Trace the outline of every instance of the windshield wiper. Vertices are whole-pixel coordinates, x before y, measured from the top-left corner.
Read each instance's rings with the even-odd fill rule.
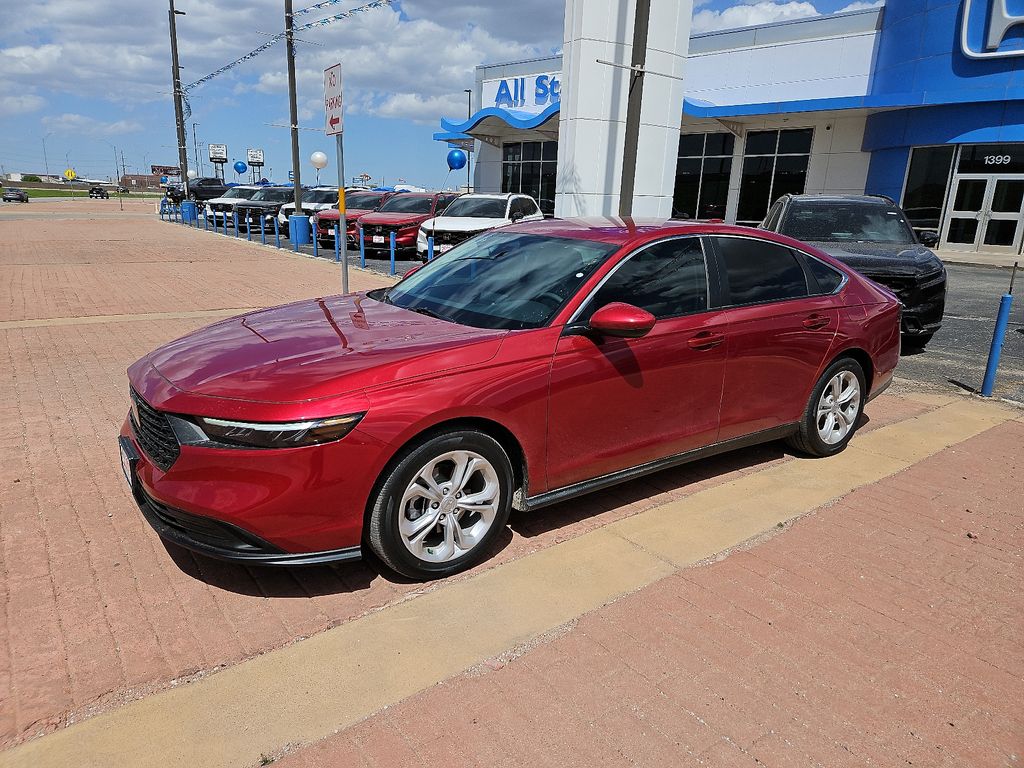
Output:
[[[413,312],[436,319],[448,321],[448,319],[430,309],[423,307],[402,307],[409,311]]]

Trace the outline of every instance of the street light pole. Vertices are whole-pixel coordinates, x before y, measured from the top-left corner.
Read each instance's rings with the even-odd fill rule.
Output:
[[[297,213],[302,210],[301,200],[302,196],[301,186],[297,105],[297,98],[293,25],[293,0],[285,0],[285,23],[287,64],[291,134],[291,147],[295,211]]]
[[[50,175],[46,150],[46,139],[54,133],[52,131],[46,133],[42,138],[42,144],[44,159],[44,166],[46,175],[49,176]]]
[[[182,91],[176,31],[176,15],[185,15],[185,12],[175,10],[174,0],[169,0],[169,24],[171,51],[172,74],[173,92],[179,164],[184,195],[188,197],[187,156],[187,149],[182,99]]]
[[[471,171],[470,173],[472,152],[467,152],[467,193],[472,192],[471,177]],[[472,115],[472,89],[465,89],[464,91],[467,95],[467,119],[471,119]]]
[[[197,139],[196,136],[196,132],[197,122],[192,122],[193,132],[193,141],[195,156],[195,169],[197,174],[201,174],[201,164]]]

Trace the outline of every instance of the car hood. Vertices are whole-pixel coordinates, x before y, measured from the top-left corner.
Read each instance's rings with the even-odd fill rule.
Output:
[[[346,214],[346,218],[348,222],[358,219],[374,211],[367,209],[347,209]],[[323,210],[323,220],[336,220],[340,218],[336,208],[333,207]]]
[[[218,197],[206,201],[206,204],[224,204],[233,206],[242,203],[247,203],[251,201],[241,198],[234,198]]]
[[[365,226],[377,225],[392,226],[402,225],[407,226],[418,225],[430,218],[429,214],[386,213],[378,212],[367,214],[361,218],[361,224]]]
[[[231,318],[191,333],[152,352],[146,359],[162,377],[183,391],[206,396],[275,403],[310,401],[422,376],[430,376],[486,362],[494,356],[507,332],[473,328],[431,318],[371,299],[363,293],[304,301]]]
[[[890,275],[897,276],[909,276],[931,273],[942,267],[942,263],[932,251],[920,245],[906,245],[881,243],[835,242],[810,242],[813,246],[827,253],[839,261],[868,276]]]
[[[241,201],[235,207],[254,209],[273,210],[277,210],[284,204],[279,202],[265,201]]]
[[[335,204],[327,203],[307,203],[305,201],[302,205],[302,210],[321,211],[333,208]],[[286,203],[281,206],[281,211],[291,211],[295,210],[295,205],[293,201],[289,203]]]
[[[510,220],[503,218],[455,217],[441,216],[424,222],[423,226],[428,230],[458,232],[478,232],[511,224]]]

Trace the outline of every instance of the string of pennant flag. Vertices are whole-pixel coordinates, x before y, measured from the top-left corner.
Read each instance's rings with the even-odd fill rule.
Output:
[[[275,35],[258,47],[241,57],[221,67],[207,75],[182,87],[183,96],[198,87],[245,62],[256,57],[284,39],[286,35],[282,32]],[[352,17],[357,14],[392,5],[395,0],[374,0],[369,3],[319,20],[294,27],[293,31],[296,33],[327,26],[337,21]],[[295,12],[295,16],[319,10],[346,1],[344,0],[322,0],[322,1]],[[186,99],[186,109],[190,114],[191,110]]]

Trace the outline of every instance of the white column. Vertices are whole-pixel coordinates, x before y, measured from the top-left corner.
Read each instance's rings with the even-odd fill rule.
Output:
[[[617,215],[618,209],[628,90],[635,10],[635,0],[567,0],[563,49],[563,78],[560,115],[556,216]],[[651,0],[647,61],[642,107],[634,202],[635,216],[670,217],[683,98],[683,75],[688,48],[692,0]],[[598,59],[617,63],[624,67],[596,63]]]

